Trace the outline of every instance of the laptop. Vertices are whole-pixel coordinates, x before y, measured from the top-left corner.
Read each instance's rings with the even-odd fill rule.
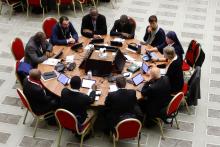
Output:
[[[141,73],[138,74],[134,77],[132,79],[133,82],[135,86],[136,86],[142,83],[144,80],[143,75],[142,77]]]

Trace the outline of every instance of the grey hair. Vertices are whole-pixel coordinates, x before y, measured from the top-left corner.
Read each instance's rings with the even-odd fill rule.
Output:
[[[170,46],[168,46],[164,48],[163,51],[164,57],[170,60],[172,60],[176,55],[174,47]]]

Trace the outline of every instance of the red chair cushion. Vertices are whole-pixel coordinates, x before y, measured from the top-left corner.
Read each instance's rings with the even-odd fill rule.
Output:
[[[22,92],[21,94],[21,91],[17,89],[17,92],[24,106],[29,110],[31,110],[29,107],[29,105],[26,99],[23,94]]]
[[[41,0],[28,0],[28,4],[31,6],[37,7],[41,7]]]
[[[183,93],[178,93],[171,101],[167,109],[167,116],[169,116],[176,112],[177,111],[182,100],[184,96]]]
[[[183,60],[182,65],[182,70],[185,71],[189,71],[190,70],[190,66]]]
[[[43,30],[45,34],[47,39],[51,37],[52,33],[52,30],[54,26],[57,22],[58,21],[54,18],[46,18],[43,23],[43,27],[42,25],[43,29]]]
[[[118,128],[118,134],[119,132],[118,136],[119,134],[118,138],[121,139],[134,138],[138,136],[139,131],[140,127],[141,127],[139,123],[135,121],[127,121],[121,124],[120,125]]]
[[[186,53],[185,59],[187,64],[192,67],[193,67],[195,63],[198,56],[199,56],[200,48],[200,44],[198,43],[196,42],[198,41],[192,40],[189,45],[188,49]]]
[[[15,38],[13,42],[12,41],[12,45],[11,49],[14,56],[16,60],[21,60],[24,56],[24,48],[22,40],[19,38]]]
[[[62,5],[67,5],[72,4],[72,0],[57,0],[57,3],[61,2],[59,3]]]

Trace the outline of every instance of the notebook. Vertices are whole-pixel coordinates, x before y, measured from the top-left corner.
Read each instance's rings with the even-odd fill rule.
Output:
[[[89,89],[93,87],[91,86],[97,82],[94,80],[86,79],[82,79],[82,87],[85,88],[89,88]]]

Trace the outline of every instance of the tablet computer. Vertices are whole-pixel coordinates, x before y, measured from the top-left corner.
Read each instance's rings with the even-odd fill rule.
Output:
[[[149,66],[145,63],[143,61],[142,66],[143,67],[141,67],[145,74],[146,73],[149,71]]]
[[[69,84],[70,80],[70,78],[65,75],[61,73],[58,77],[57,80],[64,85],[65,85]]]
[[[83,77],[82,82],[82,87],[85,88],[92,88],[92,85],[96,83],[96,81],[95,80],[85,79]]]
[[[140,72],[139,74],[137,74],[134,78],[133,76],[132,80],[135,86],[136,85],[137,86],[138,85],[144,81],[144,79],[142,75],[141,74]]]

